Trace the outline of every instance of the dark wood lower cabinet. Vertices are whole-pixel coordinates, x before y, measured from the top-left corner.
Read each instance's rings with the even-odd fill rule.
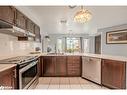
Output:
[[[55,61],[55,57],[50,56],[47,56],[43,57],[43,76],[54,76],[55,74],[55,63],[54,65]]]
[[[5,87],[4,89],[16,89],[17,87],[17,85],[16,82],[17,84],[16,79],[16,67],[12,67],[14,68],[11,68],[2,72],[0,72],[0,86]]]
[[[43,74],[41,75],[46,76],[81,76],[81,57],[79,56],[44,56],[43,59]]]
[[[38,76],[40,76],[41,78],[43,71],[42,73],[43,69],[42,71],[43,67],[42,69],[43,65],[43,59],[44,58],[40,57],[38,59]]]
[[[64,56],[57,56],[56,58],[55,71],[56,76],[66,76],[67,74],[67,70],[66,65],[67,67],[66,62],[66,57]]]
[[[79,56],[68,56],[67,59],[67,75],[70,76],[81,76],[81,57]]]
[[[125,81],[126,78],[126,74],[125,76],[126,72],[125,74],[126,70],[126,63],[121,61],[117,61],[113,60],[103,59],[102,62],[102,85],[106,86],[110,88],[119,89],[125,89],[126,87],[126,79]]]

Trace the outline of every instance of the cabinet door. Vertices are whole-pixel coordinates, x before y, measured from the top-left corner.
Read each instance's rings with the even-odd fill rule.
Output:
[[[15,14],[14,8],[10,6],[0,6],[0,20],[4,21],[11,24],[14,24],[14,20]]]
[[[35,26],[35,41],[37,41],[41,42],[41,38],[40,31],[40,27],[36,25]]]
[[[67,59],[67,75],[70,76],[81,76],[81,57],[79,56],[68,56]]]
[[[126,66],[124,65],[127,63],[120,61],[110,60],[104,59],[102,62],[102,84],[108,87],[112,88],[121,89],[125,88],[125,82],[126,84],[125,79],[125,70]]]
[[[57,56],[56,58],[55,71],[56,76],[66,76],[67,67],[66,66],[66,57],[64,56]]]
[[[27,23],[26,21],[27,25],[27,30],[32,33],[34,34],[34,31],[35,25],[31,20],[27,18]]]
[[[15,67],[10,69],[9,69],[0,73],[0,85],[6,88],[3,89],[13,89],[17,88],[16,82],[17,84],[16,79],[16,68]]]
[[[43,59],[44,58],[40,57],[38,59],[38,76],[40,76],[41,77],[43,73],[42,70],[43,72],[42,68],[43,64]]]
[[[25,17],[20,11],[16,10],[16,22],[15,22],[17,27],[19,27],[23,29],[26,29],[26,18]]]
[[[54,76],[55,74],[55,60],[56,62],[55,57],[49,56],[45,57],[47,56],[43,57],[43,75],[46,76]]]

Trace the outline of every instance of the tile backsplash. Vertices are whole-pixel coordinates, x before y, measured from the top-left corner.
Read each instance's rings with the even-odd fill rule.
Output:
[[[0,59],[2,59],[10,56],[14,56],[27,54],[32,51],[36,51],[35,50],[36,47],[40,47],[41,50],[41,45],[42,47],[41,43],[37,42],[27,41],[18,41],[18,38],[10,35],[5,34],[1,34],[0,32]]]

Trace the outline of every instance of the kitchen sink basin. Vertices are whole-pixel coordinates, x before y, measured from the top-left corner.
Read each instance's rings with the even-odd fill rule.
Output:
[[[49,53],[46,55],[64,55],[64,53]]]

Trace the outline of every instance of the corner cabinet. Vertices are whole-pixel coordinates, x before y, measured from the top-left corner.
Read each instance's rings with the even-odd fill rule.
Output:
[[[6,90],[11,89],[17,89],[17,81],[16,76],[17,78],[16,74],[17,76],[16,71],[16,67],[12,67],[12,68],[6,70],[2,72],[0,72],[0,86],[4,87],[6,88],[2,88]]]
[[[55,57],[51,56],[44,56],[43,59],[43,76],[55,76]]]
[[[0,6],[0,20],[8,23],[14,25],[15,17],[15,11],[14,7],[10,6]]]
[[[121,61],[111,60],[107,59],[103,59],[102,62],[102,85],[106,86],[110,88],[119,89],[125,89],[126,87],[126,74],[125,76],[126,72],[126,63]]]

